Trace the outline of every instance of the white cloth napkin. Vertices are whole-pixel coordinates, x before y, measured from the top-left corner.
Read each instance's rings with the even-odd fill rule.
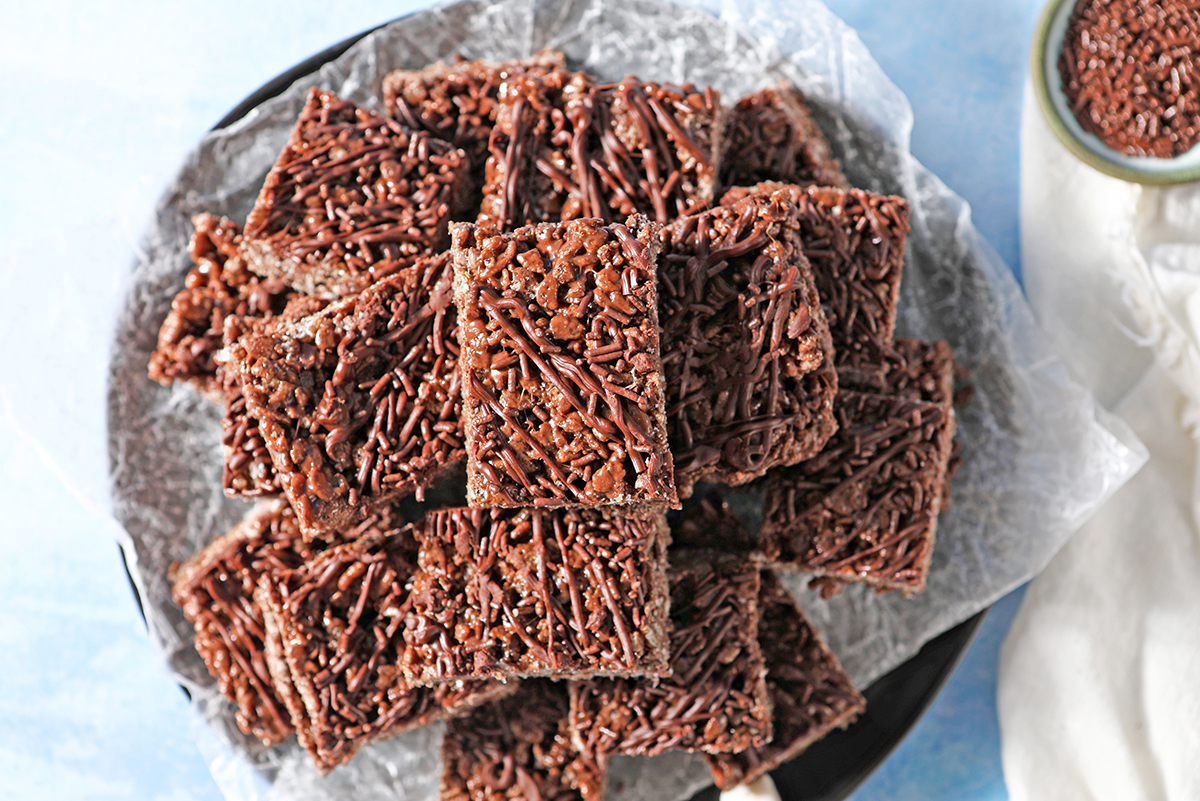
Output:
[[[1033,308],[1060,350],[1078,365],[1081,378],[1131,425],[1150,450],[1150,462],[1072,539],[1032,583],[1002,652],[998,696],[1004,771],[1012,801],[1200,799],[1200,505],[1200,255],[1200,184],[1164,189],[1143,188],[1103,176],[1076,160],[1053,138],[1027,88],[1022,129],[1021,217],[1024,282]]]

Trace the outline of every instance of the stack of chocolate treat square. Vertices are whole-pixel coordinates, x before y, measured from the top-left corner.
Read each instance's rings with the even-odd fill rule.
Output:
[[[951,356],[947,346],[892,338],[907,229],[906,202],[849,187],[798,91],[774,86],[725,108],[716,90],[624,79],[611,84],[568,68],[561,54],[549,52],[515,62],[453,62],[385,76],[384,115],[314,88],[245,225],[207,215],[196,217],[191,270],[163,325],[149,375],[164,384],[182,380],[224,398],[225,491],[236,498],[267,498],[232,531],[172,570],[175,598],[196,628],[196,646],[245,731],[272,745],[295,733],[322,773],[348,761],[365,744],[445,718],[443,799],[600,798],[610,755],[702,751],[721,788],[752,780],[858,716],[864,701],[772,571],[806,572],[828,593],[852,581],[909,594],[923,590],[939,510],[946,504],[954,423]],[[748,531],[713,486],[749,486],[765,500],[762,530]]]

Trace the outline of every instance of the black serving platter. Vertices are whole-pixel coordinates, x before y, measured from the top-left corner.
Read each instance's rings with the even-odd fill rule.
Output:
[[[930,705],[970,645],[987,612],[986,608],[925,644],[918,654],[875,681],[864,692],[868,704],[865,713],[847,729],[835,731],[771,774],[783,801],[842,801],[861,785],[898,745]],[[372,28],[339,42],[288,69],[249,95],[212,127],[213,131],[228,127],[305,76],[345,53],[350,47],[377,28]],[[717,801],[720,792],[713,785],[697,793],[691,801]],[[127,558],[121,559],[140,610],[145,618],[143,603],[129,569]]]

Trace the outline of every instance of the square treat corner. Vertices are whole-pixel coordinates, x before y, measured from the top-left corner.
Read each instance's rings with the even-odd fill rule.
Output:
[[[463,410],[468,451],[468,500],[472,506],[559,506],[658,502],[678,506],[665,421],[656,288],[657,225],[635,214],[626,223],[606,225],[592,218],[524,227],[508,234],[466,224],[454,226],[452,254],[462,350]]]
[[[810,745],[836,728],[846,728],[865,708],[865,700],[818,633],[807,620],[791,596],[772,571],[763,571],[760,578],[758,639],[767,665],[766,681],[772,702],[772,737],[768,744],[751,747],[739,753],[704,755],[716,784],[722,791],[751,781],[799,755]]]
[[[780,193],[796,205],[803,247],[822,301],[833,342],[840,383],[869,389],[881,387],[895,327],[898,299],[909,226],[909,206],[905,199],[864,190],[767,182],[751,187],[734,187],[722,196],[721,205],[735,203],[750,195]]]
[[[777,181],[805,186],[820,185],[849,188],[838,161],[834,158],[828,141],[812,117],[811,112],[801,93],[785,81],[741,98],[730,111],[726,137],[727,158],[723,161],[722,186],[749,186],[766,181]]]
[[[813,574],[826,594],[836,592],[841,583],[864,582],[881,591],[896,590],[907,596],[924,590],[940,511],[949,501],[947,485],[956,424],[952,401],[952,358],[946,343],[923,343],[913,340],[897,340],[896,357],[889,368],[883,394],[847,390],[839,393],[834,407],[840,428],[819,456],[771,475],[765,481],[764,522],[759,534],[762,556],[770,566]]]
[[[606,771],[604,761],[582,755],[572,743],[567,725],[568,699],[565,685],[547,680],[523,681],[519,690],[509,698],[479,707],[466,716],[448,723],[442,747],[443,768],[440,801],[506,801],[517,798],[556,801],[598,801],[603,797]]]

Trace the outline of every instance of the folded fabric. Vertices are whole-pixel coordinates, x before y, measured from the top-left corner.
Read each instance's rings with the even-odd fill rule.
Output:
[[[1200,515],[1197,508],[1200,425],[1200,185],[1147,190],[1102,176],[1074,159],[1049,133],[1027,90],[1022,138],[1022,254],[1026,287],[1035,312],[1100,398],[1112,404],[1149,449],[1150,462],[1085,525],[1032,583],[1005,644],[1001,662],[998,699],[1005,776],[1012,800],[1073,799],[1119,800],[1200,798],[1200,559]]]

